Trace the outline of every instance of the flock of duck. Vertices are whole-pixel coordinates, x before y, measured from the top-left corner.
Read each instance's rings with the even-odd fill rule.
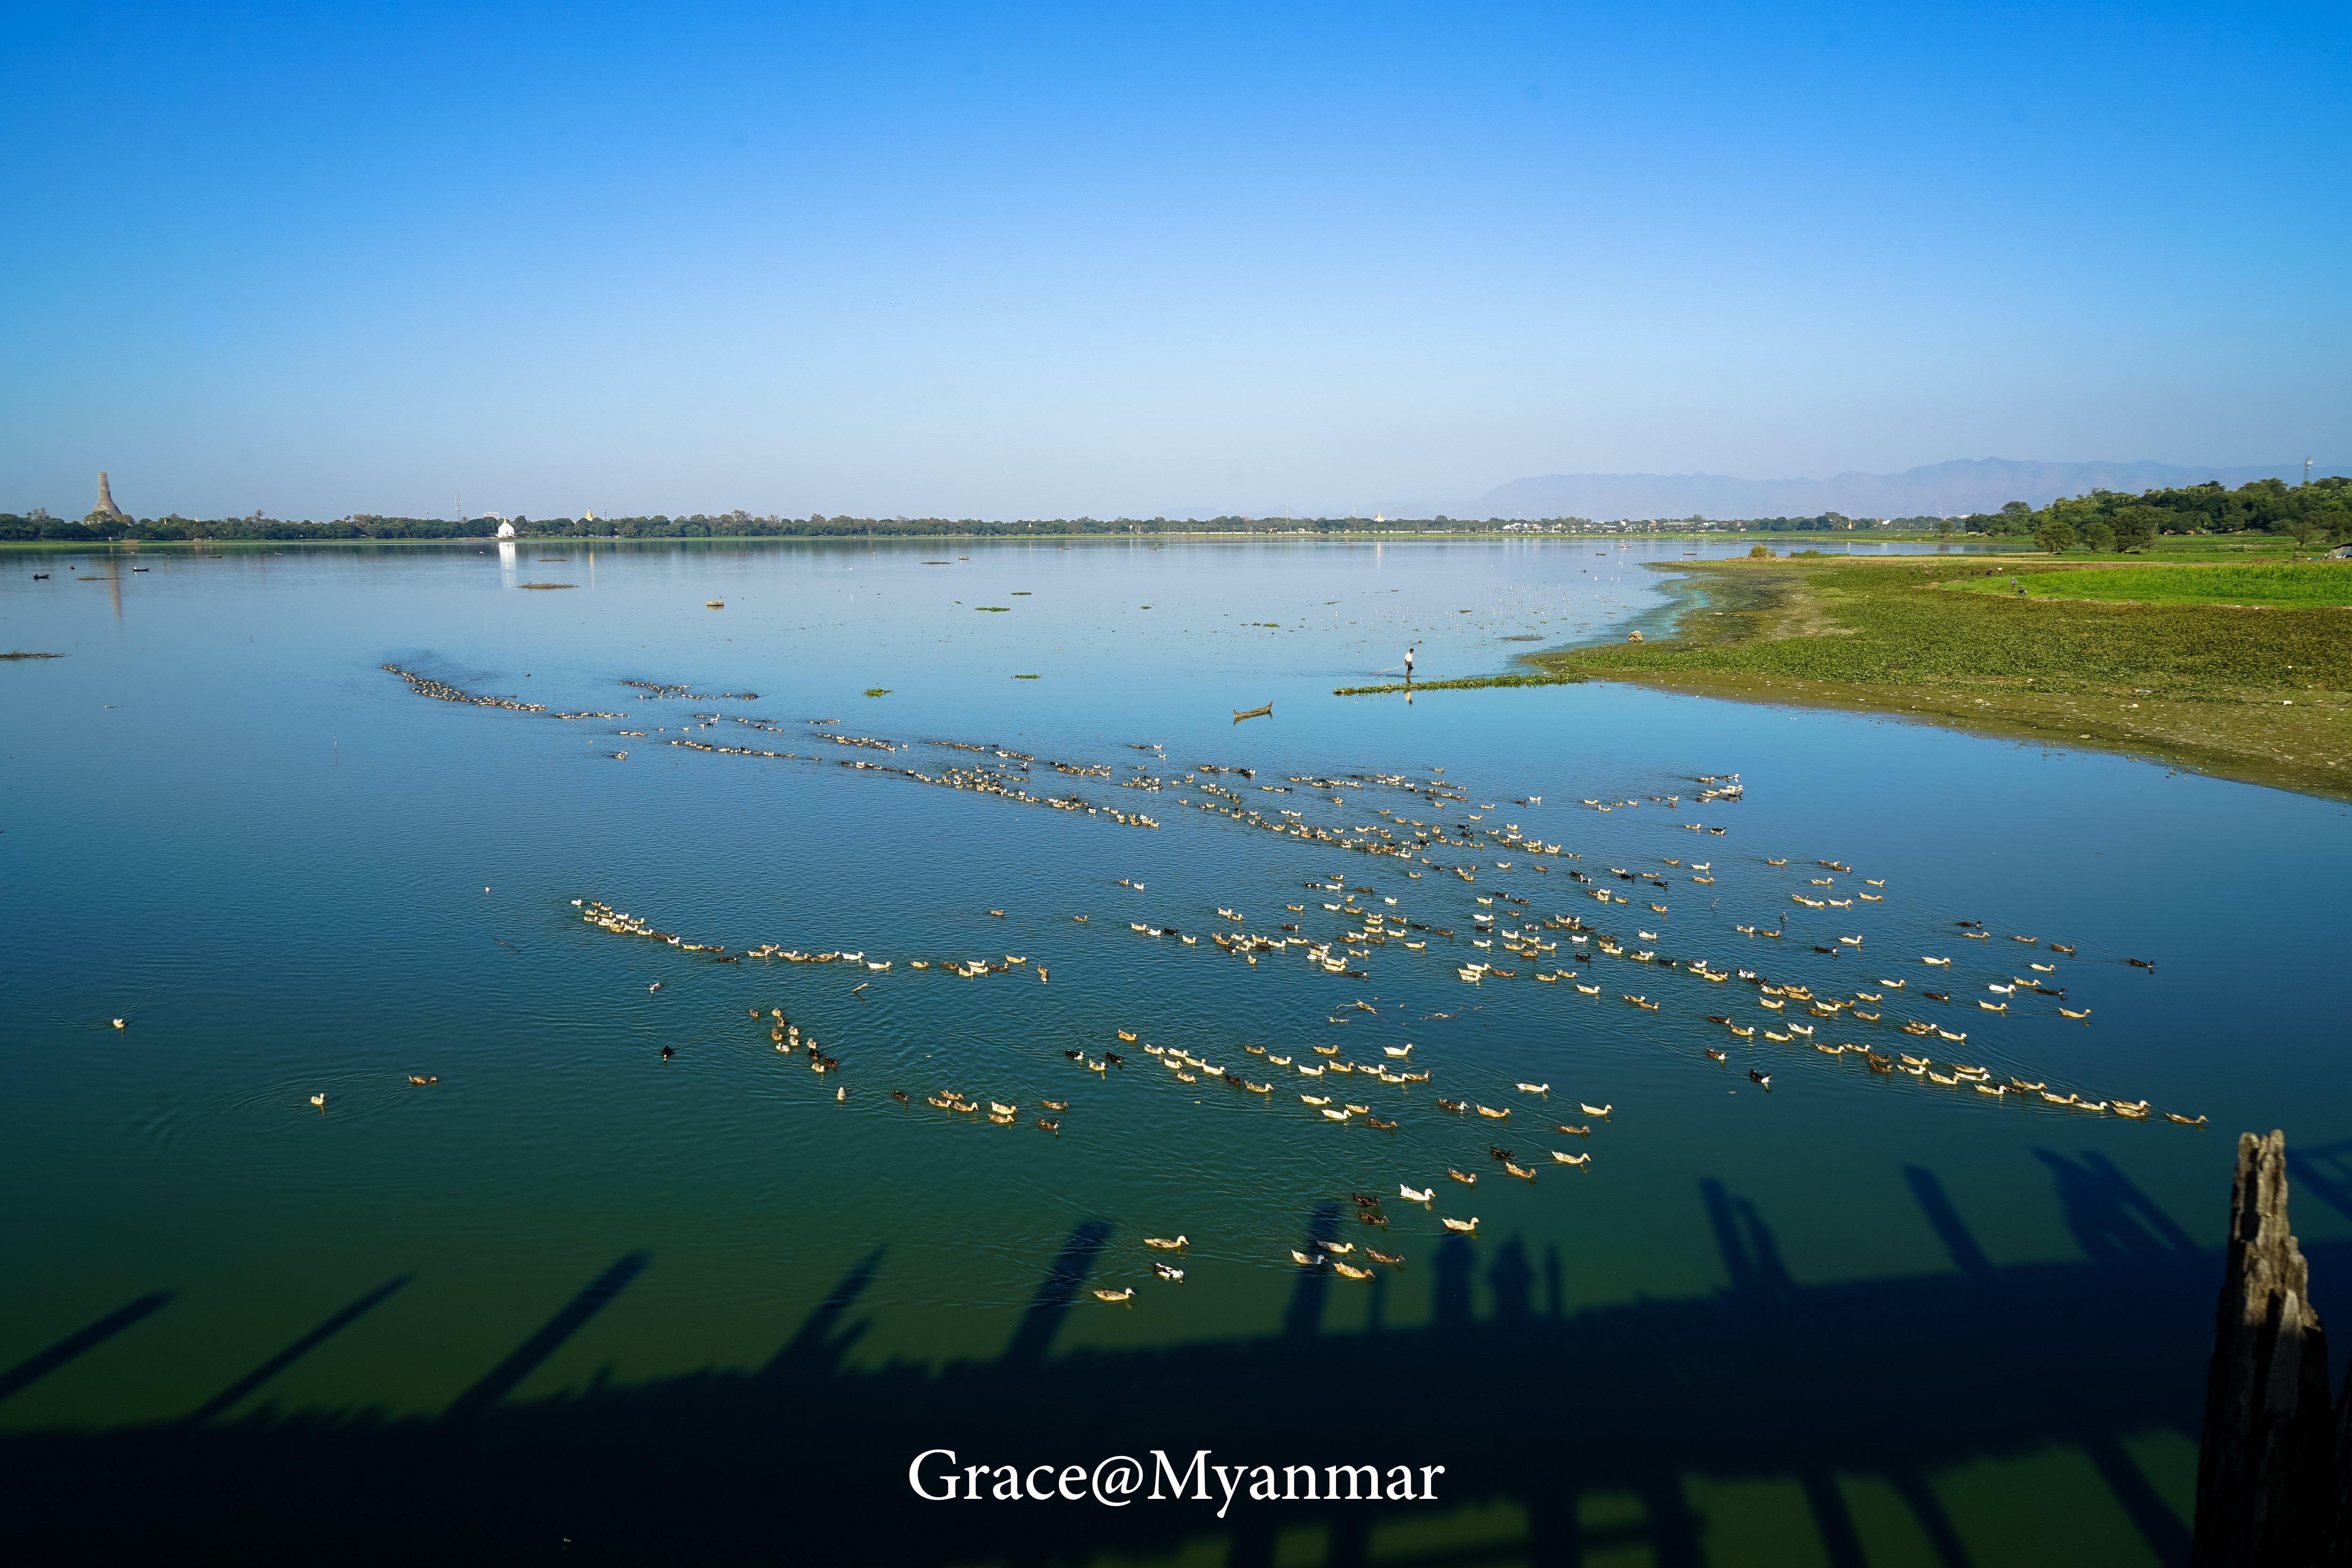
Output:
[[[1292,774],[1260,784],[1255,768],[1209,763],[1173,768],[1159,744],[1136,744],[1149,758],[1119,772],[1104,763],[1053,762],[1005,747],[944,738],[914,743],[985,754],[987,762],[925,768],[715,743],[699,736],[722,724],[782,733],[773,720],[695,712],[669,743],[713,753],[816,761],[1159,828],[1153,816],[1030,785],[1037,771],[1102,780],[1292,841],[1403,863],[1389,893],[1334,872],[1300,885],[1313,897],[1284,904],[1283,918],[1255,922],[1229,905],[1190,931],[1159,919],[1127,921],[1135,936],[1220,953],[1245,969],[1292,956],[1322,973],[1364,981],[1386,952],[1445,963],[1471,987],[1524,979],[1661,1015],[1675,997],[1600,982],[1601,962],[1643,965],[1687,986],[1736,985],[1756,1006],[1744,1019],[1716,993],[1702,991],[1690,1014],[1726,1034],[1703,1055],[1769,1091],[1775,1067],[1806,1047],[1895,1084],[1905,1079],[1987,1101],[2201,1127],[2207,1120],[2113,1094],[2095,1096],[1945,1055],[1814,1038],[1822,1025],[1972,1048],[1956,1009],[1984,1024],[2043,1010],[2088,1026],[2092,1008],[2071,1006],[2058,967],[2077,947],[2010,932],[2014,959],[1971,997],[1954,978],[1957,954],[1919,953],[1925,975],[1875,969],[1876,979],[1828,987],[1660,951],[1679,895],[1717,900],[1717,859],[1661,854],[1633,865],[1602,867],[1505,818],[1542,796],[1478,803],[1439,767],[1423,773]],[[1150,1064],[1182,1090],[1219,1083],[1234,1099],[1270,1108],[1290,1102],[1307,1121],[1394,1134],[1416,1103],[1466,1124],[1500,1128],[1533,1107],[1437,1094],[1412,1041],[1380,1047],[1380,1059],[1341,1059],[1339,1046],[1241,1046],[1223,1062],[1115,1027],[1115,1047],[1063,1049],[1073,1068],[1102,1080]],[[857,990],[923,973],[970,979],[1049,973],[1023,954],[920,958],[763,942],[740,947],[690,940],[602,900],[574,900],[587,923],[729,963],[788,962],[857,970]],[[892,1100],[960,1119],[1059,1134],[1073,1100],[1002,1097],[940,1085],[887,1090]],[[1824,859],[1784,889],[1792,908],[1860,920],[1887,903],[1885,879],[1855,879],[1852,866]],[[1715,925],[1717,935],[1857,964],[1872,943],[1864,932],[1836,932],[1819,942],[1790,930],[1785,912],[1776,921]],[[759,1013],[775,1047],[829,1078],[842,1066],[777,1007]],[[1727,837],[1727,826],[1691,821],[1680,793],[1579,803],[1595,813],[1664,806],[1678,830]],[[1490,1142],[1486,1152],[1505,1177],[1534,1183],[1541,1163],[1589,1170],[1592,1154],[1549,1148],[1530,1162]],[[1536,913],[1527,879],[1559,876],[1561,894],[1588,898],[1632,923],[1569,912]],[[1368,1279],[1355,1245],[1329,1241],[1289,1252],[1293,1263]],[[833,732],[835,720],[802,721],[811,740],[835,749],[898,753],[908,742]],[[1738,774],[1699,775],[1688,803],[1717,807],[1744,798]],[[420,695],[541,712],[538,706],[476,696],[395,669]],[[1553,1122],[1559,1136],[1585,1139],[1615,1108],[1578,1102],[1584,1123]],[[1398,1180],[1398,1198],[1434,1214],[1440,1183]],[[1386,1227],[1389,1201],[1356,1193],[1355,1209],[1366,1226]],[[1517,1080],[1512,1091],[1548,1108],[1551,1084]],[[1996,942],[1979,921],[1959,921],[1955,941]],[[1445,1231],[1475,1234],[1477,1217],[1435,1214]],[[1777,1062],[1733,1064],[1734,1052],[1780,1047]],[[681,688],[634,682],[653,696],[708,700]],[[1475,1191],[1480,1173],[1446,1165],[1444,1180]],[[1362,1246],[1365,1263],[1403,1267],[1404,1258]],[[1254,805],[1245,791],[1292,797],[1295,806]],[[1376,1008],[1359,1000],[1334,1010],[1330,1024]],[[1768,872],[1787,872],[1789,858],[1741,858]],[[1307,808],[1341,807],[1342,821],[1309,820]],[[1157,1278],[1181,1284],[1183,1268],[1155,1261]],[[1467,896],[1458,914],[1412,917]],[[1132,1300],[1129,1288],[1095,1292],[1105,1300]],[[849,1083],[836,1079],[831,1100],[849,1100]],[[1115,884],[1141,895],[1144,882],[1122,877]],[[1148,1245],[1181,1252],[1182,1236]]]

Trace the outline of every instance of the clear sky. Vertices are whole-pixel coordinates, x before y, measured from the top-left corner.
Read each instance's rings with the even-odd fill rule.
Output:
[[[2248,464],[2352,458],[2345,86],[2352,13],[2340,5],[47,5],[0,6],[6,240],[0,267],[0,509],[83,512],[101,467],[133,513],[410,514],[724,511],[1027,517],[1341,510],[1463,499],[1526,474],[1639,470],[1789,477],[1981,457]]]

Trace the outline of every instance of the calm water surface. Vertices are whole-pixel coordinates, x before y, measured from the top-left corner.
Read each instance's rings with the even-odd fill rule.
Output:
[[[2284,1126],[2320,1306],[2352,1301],[2352,1095],[2336,995],[2347,845],[2342,805],[1869,718],[1722,703],[1612,685],[1339,699],[1418,647],[1423,679],[1497,671],[1517,652],[1664,624],[1653,562],[1685,547],[1577,542],[1425,544],[970,544],[337,549],[9,557],[0,641],[71,657],[0,668],[6,721],[5,1232],[0,1425],[24,1474],[93,1486],[91,1468],[174,1477],[275,1453],[326,1497],[372,1464],[433,1467],[492,1438],[550,1501],[537,1511],[467,1497],[415,1525],[625,1542],[646,1530],[645,1432],[718,1531],[751,1530],[779,1470],[894,1522],[842,1536],[855,1559],[1195,1554],[1210,1561],[2179,1562],[2234,1133]],[[1455,1502],[1390,1513],[1008,1510],[978,1539],[945,1533],[900,1479],[916,1450],[954,1443],[1034,1462],[1212,1446],[1221,1460],[1446,1463]],[[2210,1119],[2193,1130],[1870,1071],[1845,1041]],[[1580,950],[1562,916],[1647,951],[1852,999],[1877,1020],[1763,1009],[1756,987]],[[736,963],[585,925],[573,900],[603,900],[696,944],[862,952],[859,963]],[[1328,941],[1367,928],[1339,902],[1417,925],[1328,973],[1295,946],[1232,957],[1212,931]],[[1362,1283],[1297,1266],[1292,1250],[1335,1237],[1406,1258]],[[1180,1047],[1272,1091],[1181,1080],[1143,1047]],[[777,1006],[843,1064],[822,1076],[768,1040]],[[910,779],[980,768],[1071,811]],[[383,665],[549,711],[426,700]],[[924,1103],[947,1089],[1021,1108],[1011,1127]],[[1425,1084],[1297,1072],[1324,1061],[1427,1070]],[[1181,1285],[1154,1279],[1141,1238],[1182,1234]],[[1735,774],[1745,799],[1701,803],[1699,776]],[[531,1465],[601,1430],[600,1459]],[[1332,1123],[1304,1093],[1399,1124]],[[1385,1229],[1358,1224],[1354,1193],[1384,1197]]]

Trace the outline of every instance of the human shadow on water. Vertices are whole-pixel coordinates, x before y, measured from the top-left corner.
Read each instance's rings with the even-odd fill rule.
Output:
[[[1942,1568],[1985,1563],[1936,1487],[1937,1473],[2070,1447],[2084,1454],[2155,1562],[2185,1563],[2187,1528],[2125,1446],[2148,1432],[2197,1432],[2220,1254],[2200,1248],[2105,1159],[2042,1152],[2086,1261],[1994,1265],[1929,1171],[1905,1175],[1952,1269],[1813,1285],[1793,1279],[1760,1209],[1712,1178],[1698,1188],[1729,1288],[1538,1314],[1525,1245],[1446,1235],[1437,1247],[1430,1321],[1331,1332],[1326,1309],[1345,1282],[1326,1267],[1300,1267],[1273,1331],[1254,1338],[1055,1348],[1111,1232],[1101,1219],[1075,1223],[998,1356],[941,1363],[852,1362],[865,1326],[850,1317],[885,1266],[879,1248],[854,1265],[764,1363],[514,1399],[512,1389],[646,1265],[640,1252],[623,1258],[436,1418],[389,1420],[351,1411],[266,1411],[191,1426],[23,1432],[0,1439],[0,1500],[11,1508],[11,1539],[62,1551],[235,1542],[245,1559],[593,1556],[628,1562],[761,1557],[905,1568],[996,1560],[1023,1565],[1218,1549],[1232,1568],[1292,1561],[1296,1531],[1321,1531],[1325,1565],[1403,1561],[1417,1568],[1475,1568],[1507,1556],[1561,1565],[1632,1550],[1664,1568],[1701,1568],[1725,1542],[1694,1485],[1778,1484],[1804,1500],[1811,1535],[1787,1547],[1843,1568],[1867,1562],[1853,1488],[1883,1484]],[[1433,1477],[1434,1502],[1329,1495],[1353,1464]],[[1087,1497],[1092,1466],[1115,1454],[1143,1461],[1146,1495],[1120,1508]],[[1264,1466],[1297,1500],[1223,1500],[1213,1466]],[[1434,1516],[1476,1509],[1489,1533],[1449,1547]],[[1308,1242],[1331,1239],[1338,1209],[1327,1204],[1301,1216]],[[2002,1502],[2079,1512],[2087,1500],[2063,1491]],[[1194,1485],[1164,1485],[1153,1450],[1181,1472],[1206,1448]],[[1407,1556],[1377,1544],[1398,1524],[1420,1531]],[[908,1466],[929,1449],[924,1486],[948,1501],[917,1497]]]

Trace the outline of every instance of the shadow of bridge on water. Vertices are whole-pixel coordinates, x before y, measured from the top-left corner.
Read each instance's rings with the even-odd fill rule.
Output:
[[[357,1300],[177,1424],[96,1431],[37,1431],[0,1439],[0,1487],[16,1538],[88,1552],[93,1544],[236,1547],[247,1557],[583,1554],[670,1561],[757,1554],[801,1562],[919,1565],[997,1559],[1022,1564],[1160,1555],[1220,1539],[1229,1568],[1269,1568],[1279,1531],[1323,1528],[1328,1568],[1372,1562],[1376,1529],[1429,1512],[1425,1502],[1234,1502],[1224,1520],[1210,1502],[924,1503],[908,1489],[908,1464],[925,1448],[1024,1468],[1162,1449],[1181,1468],[1202,1447],[1214,1464],[1442,1465],[1451,1505],[1509,1504],[1526,1527],[1507,1547],[1426,1545],[1376,1559],[1405,1568],[1470,1568],[1504,1560],[1567,1564],[1635,1547],[1662,1568],[1700,1568],[1712,1555],[1688,1478],[1798,1483],[1813,1534],[1802,1555],[1846,1568],[1868,1562],[1842,1477],[1884,1482],[1943,1568],[1982,1564],[1929,1480],[1935,1471],[2072,1445],[2089,1458],[2141,1539],[2128,1556],[2185,1565],[2190,1527],[2126,1452],[2125,1438],[2164,1430],[2196,1437],[2220,1265],[2103,1156],[2038,1152],[2087,1261],[1995,1267],[1928,1170],[1904,1174],[1954,1271],[1810,1286],[1793,1280],[1758,1208],[1712,1179],[1698,1191],[1731,1283],[1717,1295],[1563,1310],[1559,1259],[1507,1239],[1482,1258],[1491,1311],[1473,1312],[1481,1249],[1450,1236],[1434,1257],[1434,1311],[1426,1325],[1387,1327],[1384,1289],[1302,1269],[1278,1331],[1258,1339],[1052,1353],[1111,1230],[1099,1219],[1076,1225],[998,1359],[942,1364],[851,1364],[866,1325],[852,1314],[886,1261],[879,1248],[851,1269],[765,1363],[524,1401],[507,1396],[647,1267],[646,1253],[625,1254],[436,1418],[268,1409],[232,1422],[224,1412],[406,1283],[396,1279]],[[163,1293],[137,1300],[0,1376],[4,1398],[166,1305]],[[1367,1330],[1328,1334],[1321,1321],[1333,1290],[1374,1290]],[[2323,1151],[2306,1180],[2352,1215],[2344,1151]],[[1637,1500],[1620,1523],[1589,1525],[1580,1497]],[[2315,1273],[2352,1270],[2352,1246],[2311,1247]],[[1338,1205],[1305,1216],[1308,1237],[1336,1235]]]

